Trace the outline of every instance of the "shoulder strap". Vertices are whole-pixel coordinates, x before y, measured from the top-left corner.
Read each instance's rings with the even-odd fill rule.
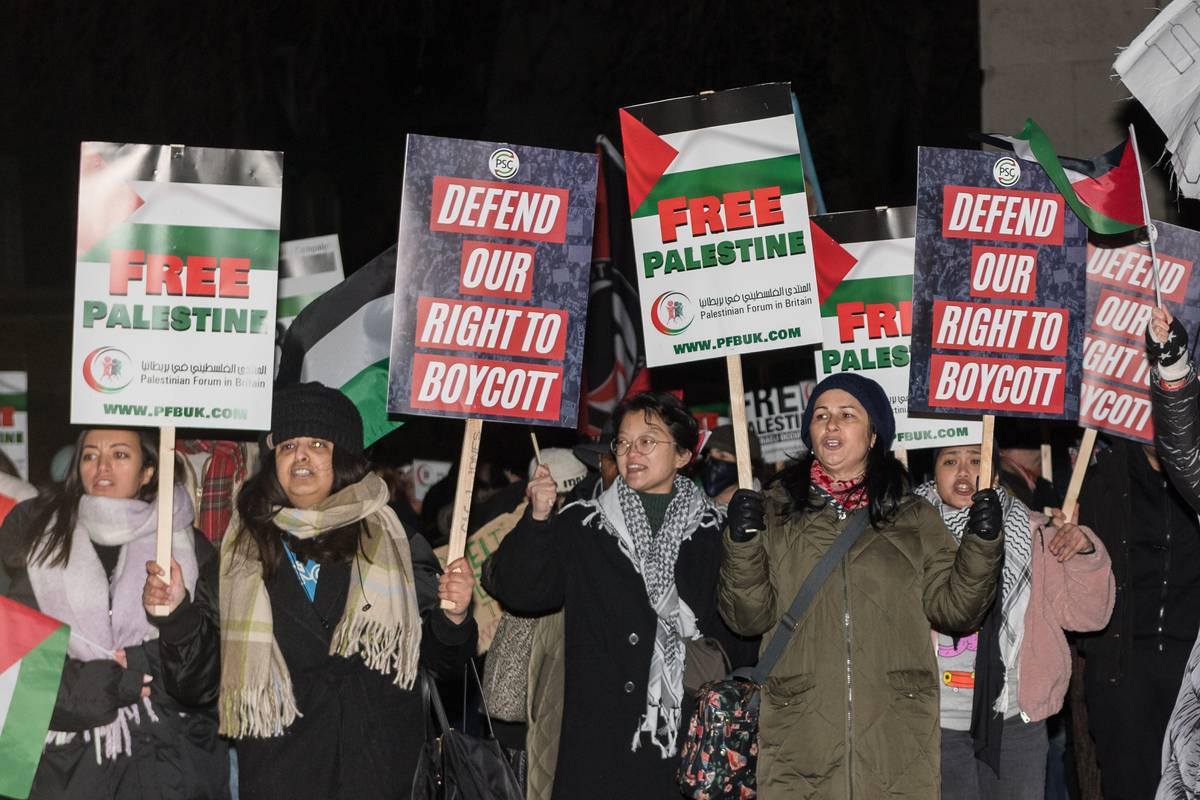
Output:
[[[865,531],[869,522],[869,513],[864,507],[852,513],[846,526],[806,578],[789,608],[782,617],[779,626],[755,667],[748,671],[747,677],[760,684],[764,682],[778,661],[812,601],[835,567]]]

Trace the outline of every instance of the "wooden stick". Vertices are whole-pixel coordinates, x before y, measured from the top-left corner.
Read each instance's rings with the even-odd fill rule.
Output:
[[[907,469],[908,466],[908,461],[907,450],[903,448],[894,448],[893,453],[897,460],[901,462]]]
[[[982,416],[983,424],[983,436],[981,444],[981,459],[979,480],[977,490],[991,488],[993,480],[992,460],[995,416],[990,414],[986,414]]]
[[[543,464],[538,440],[535,431],[530,431],[530,435],[535,456],[536,463],[539,465]]]
[[[1062,510],[1066,519],[1070,521],[1075,510],[1082,484],[1091,456],[1097,433],[1095,429],[1087,428],[1084,432],[1073,468]]]
[[[1052,483],[1053,479],[1052,450],[1051,444],[1044,443],[1040,446],[1041,452],[1041,476],[1048,482]]]
[[[156,563],[162,571],[162,579],[169,585],[171,580],[172,538],[175,457],[175,426],[164,426],[160,428],[159,448],[157,530],[156,541]],[[160,605],[153,608],[153,615],[159,617],[167,616],[170,609],[166,606]]]
[[[731,419],[734,436],[735,452],[738,468],[739,489],[753,489],[753,473],[746,414],[741,360],[739,355],[726,356],[729,390]]]
[[[451,563],[464,555],[468,531],[470,509],[481,435],[482,420],[470,418],[466,422],[460,455],[447,557],[447,563]],[[442,601],[441,608],[454,611],[456,605],[448,601]]]

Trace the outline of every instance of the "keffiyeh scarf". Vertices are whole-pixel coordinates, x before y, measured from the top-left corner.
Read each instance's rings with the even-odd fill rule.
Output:
[[[273,518],[278,529],[300,539],[309,539],[363,520],[367,529],[361,542],[365,557],[354,559],[345,610],[333,633],[329,655],[360,656],[368,668],[385,674],[394,673],[396,685],[409,689],[416,679],[421,629],[408,537],[388,505],[388,490],[383,480],[373,473],[307,509],[283,508]],[[220,734],[236,738],[280,736],[301,712],[296,705],[291,677],[274,635],[271,608],[256,547],[245,531],[235,527],[237,533],[222,539],[220,586],[221,658]]]
[[[676,475],[673,488],[674,495],[667,509],[662,526],[657,533],[653,533],[639,495],[620,476],[597,500],[582,502],[596,510],[583,521],[585,525],[597,520],[603,529],[617,538],[620,549],[643,580],[650,603],[658,617],[647,685],[646,709],[633,735],[632,750],[640,749],[643,734],[648,734],[664,759],[677,754],[677,737],[682,717],[683,677],[685,658],[685,640],[700,638],[695,614],[679,596],[675,581],[675,567],[681,545],[704,524],[720,525],[720,512],[694,483]]]
[[[112,660],[116,650],[136,646],[158,638],[158,629],[150,622],[141,601],[146,578],[145,563],[156,558],[157,502],[84,495],[79,502],[76,525],[70,540],[67,565],[59,566],[30,562],[27,571],[40,611],[71,626],[67,655],[79,661]],[[143,709],[151,724],[159,721],[148,697],[139,702],[120,708],[114,722],[83,732],[84,739],[95,744],[97,761],[131,753],[130,725],[141,725]],[[198,572],[193,535],[193,507],[186,490],[177,484],[173,495],[172,556],[180,565],[185,587],[194,595]],[[93,545],[120,547],[117,563],[110,580]],[[76,732],[50,731],[46,741],[63,745],[75,739]]]

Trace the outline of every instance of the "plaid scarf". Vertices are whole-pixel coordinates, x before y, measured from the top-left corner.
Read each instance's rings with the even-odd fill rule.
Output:
[[[283,508],[273,518],[277,528],[303,540],[364,520],[368,528],[360,543],[365,557],[354,559],[345,610],[333,633],[329,655],[360,656],[367,667],[385,674],[395,672],[395,684],[407,689],[412,687],[417,671],[421,630],[409,543],[402,526],[387,505],[389,493],[384,481],[373,473],[307,509]],[[301,713],[296,704],[290,674],[274,636],[271,603],[262,578],[262,565],[252,539],[239,527],[236,535],[224,537],[221,550],[220,596],[221,651],[220,734],[235,738],[279,736]]]
[[[831,504],[840,517],[844,517],[848,512],[866,506],[869,501],[864,476],[848,481],[835,479],[822,467],[819,461],[814,458],[810,470],[810,487]]]
[[[224,535],[231,519],[234,506],[234,489],[237,482],[246,477],[246,465],[241,446],[238,442],[219,440],[185,440],[177,444],[177,449],[182,453],[193,455],[204,452],[211,453],[207,469],[199,476],[201,492],[195,523],[210,541],[218,543]]]

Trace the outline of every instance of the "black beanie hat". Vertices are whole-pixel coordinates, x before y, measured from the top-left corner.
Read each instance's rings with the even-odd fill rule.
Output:
[[[853,372],[843,372],[829,376],[817,384],[808,400],[802,416],[801,427],[802,440],[806,446],[811,449],[809,429],[816,404],[820,395],[827,390],[840,389],[850,394],[864,407],[874,427],[875,433],[885,449],[890,449],[895,433],[895,420],[890,401],[881,386],[874,381]]]
[[[296,437],[311,437],[329,440],[337,448],[357,455],[363,452],[363,429],[361,417],[353,402],[342,393],[316,382],[284,386],[273,394],[271,431],[266,444],[273,448],[280,443]]]

